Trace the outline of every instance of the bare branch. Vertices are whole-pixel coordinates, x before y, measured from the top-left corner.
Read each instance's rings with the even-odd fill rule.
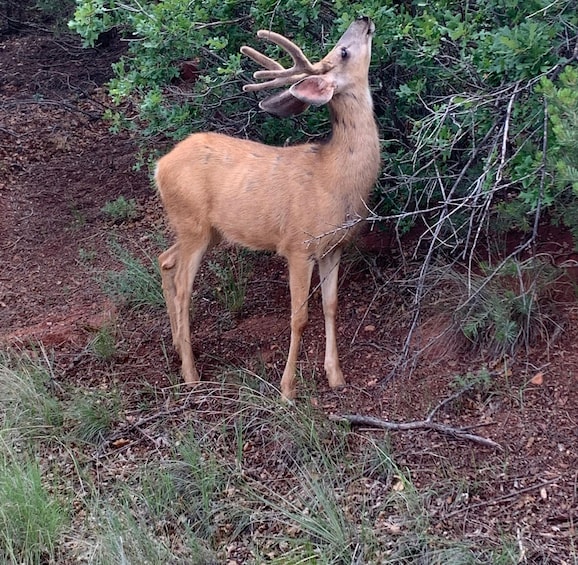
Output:
[[[359,425],[396,431],[421,430],[433,430],[443,434],[450,435],[458,439],[468,440],[503,452],[503,447],[498,443],[488,438],[470,433],[462,429],[449,426],[432,421],[428,419],[418,421],[404,422],[393,422],[375,417],[352,414],[330,415],[330,420],[338,422],[346,421],[353,425]]]

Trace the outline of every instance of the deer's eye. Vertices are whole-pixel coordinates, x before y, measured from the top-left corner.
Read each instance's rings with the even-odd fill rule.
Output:
[[[342,59],[346,59],[349,55],[349,53],[346,47],[342,47],[341,50],[341,55]]]

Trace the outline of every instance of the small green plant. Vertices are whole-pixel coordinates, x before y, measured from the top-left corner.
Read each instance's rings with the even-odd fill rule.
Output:
[[[106,435],[120,419],[121,407],[121,398],[117,390],[110,392],[97,392],[84,394],[75,398],[69,410],[69,416],[75,423],[73,429],[72,435],[82,441],[96,444],[103,440]]]
[[[451,387],[457,391],[475,389],[488,390],[492,383],[492,378],[490,373],[486,367],[474,373],[468,372],[467,374],[455,376]]]
[[[113,201],[109,201],[102,207],[101,211],[108,217],[115,222],[118,223],[136,218],[138,215],[137,203],[135,199],[127,199],[122,195]]]
[[[452,400],[444,409],[454,414],[460,414],[462,410],[466,409],[469,405],[465,400],[470,398],[481,399],[482,403],[494,397],[498,392],[500,387],[506,388],[508,384],[507,378],[493,378],[493,375],[485,366],[478,371],[455,375],[450,386],[455,392]],[[507,376],[507,370],[503,373]]]
[[[78,250],[78,259],[81,264],[87,266],[94,262],[97,256],[96,251],[80,247]]]
[[[521,346],[528,345],[539,338],[547,340],[549,331],[555,327],[552,311],[553,303],[549,296],[550,286],[556,275],[556,271],[547,263],[539,259],[522,262],[511,259],[496,269],[486,265],[482,265],[483,274],[463,276],[461,282],[470,292],[469,296],[455,314],[464,336],[478,347],[483,348],[497,358],[505,354],[514,354]]]
[[[86,224],[86,216],[79,210],[74,208],[70,210],[73,220],[72,227],[75,229],[82,229]]]
[[[250,252],[242,249],[230,249],[220,261],[215,260],[208,263],[209,270],[217,277],[218,284],[215,290],[217,298],[230,314],[235,315],[240,313],[244,305],[247,287],[251,271]]]
[[[104,291],[114,300],[122,304],[137,308],[151,306],[155,307],[164,306],[164,302],[159,265],[155,258],[145,253],[146,265],[117,242],[113,241],[110,245],[112,258],[121,263],[122,269],[118,271],[108,271],[103,282]]]
[[[99,329],[90,344],[90,348],[96,358],[102,361],[109,361],[113,359],[117,352],[117,342],[114,329],[107,325],[105,325]]]

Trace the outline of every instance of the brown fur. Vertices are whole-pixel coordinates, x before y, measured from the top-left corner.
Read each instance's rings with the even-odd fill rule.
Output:
[[[284,147],[274,147],[213,133],[192,134],[158,162],[156,180],[168,218],[175,231],[177,243],[159,257],[174,343],[182,359],[182,371],[185,382],[192,383],[199,381],[190,346],[189,308],[192,283],[203,255],[212,244],[221,239],[254,249],[273,250],[288,259],[291,297],[291,345],[281,384],[282,396],[291,400],[295,395],[295,373],[299,342],[307,320],[307,302],[314,259],[319,263],[326,328],[326,346],[325,367],[330,385],[336,388],[345,384],[338,360],[335,336],[335,316],[337,305],[337,273],[342,246],[352,235],[352,231],[339,229],[346,221],[366,215],[366,202],[379,170],[380,148],[368,83],[372,24],[367,20],[358,20],[349,29],[337,45],[319,65],[325,71],[318,80],[333,93],[328,103],[332,119],[332,136],[326,143]],[[288,96],[275,95],[262,104],[272,112],[286,115]],[[347,60],[341,60],[344,41],[348,50]],[[289,91],[301,96],[299,82]],[[317,96],[317,84],[313,84],[313,97]]]

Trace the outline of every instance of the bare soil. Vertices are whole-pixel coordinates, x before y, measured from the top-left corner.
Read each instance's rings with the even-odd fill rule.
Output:
[[[167,313],[159,309],[130,310],[115,304],[103,293],[100,282],[105,271],[120,268],[109,253],[111,236],[138,254],[160,252],[155,242],[160,233],[170,240],[159,203],[146,171],[134,171],[137,147],[128,135],[111,135],[101,115],[109,104],[103,86],[123,48],[118,42],[99,50],[82,50],[73,40],[36,32],[0,38],[0,342],[10,346],[37,350],[42,345],[60,378],[85,388],[100,386],[111,378],[127,392],[145,382],[156,387],[172,386],[178,370],[178,359],[172,351]],[[399,465],[409,469],[416,488],[427,494],[433,533],[453,538],[497,539],[506,534],[518,539],[520,556],[530,563],[576,563],[578,505],[578,309],[573,299],[555,304],[561,331],[551,343],[538,342],[513,358],[497,359],[489,367],[493,381],[491,389],[470,391],[438,414],[438,421],[454,427],[466,426],[504,446],[500,451],[431,431],[390,432],[391,451]],[[329,390],[323,376],[323,324],[318,290],[312,293],[310,321],[301,352],[303,380],[299,402],[311,402],[326,414],[360,414],[407,422],[425,418],[432,408],[455,392],[455,377],[481,370],[488,360],[453,334],[422,354],[412,371],[397,370],[393,378],[385,379],[394,370],[411,322],[410,294],[403,282],[410,269],[398,247],[383,234],[373,233],[360,240],[360,252],[352,249],[345,261],[340,292],[339,345],[348,388],[337,392]],[[284,262],[273,255],[252,256],[253,271],[242,313],[231,319],[215,297],[212,274],[205,268],[196,287],[193,344],[203,379],[217,378],[225,365],[266,372],[270,381],[278,383],[288,345],[289,300]],[[121,354],[115,356],[113,368],[99,364],[86,352],[97,331],[107,324],[114,326]],[[446,328],[452,314],[433,308],[431,317],[424,318],[412,347],[415,351]],[[120,195],[137,200],[138,218],[117,225],[101,211],[103,206]],[[573,248],[561,244],[559,232],[542,241],[558,264],[570,257]],[[444,287],[431,291],[443,303]]]

